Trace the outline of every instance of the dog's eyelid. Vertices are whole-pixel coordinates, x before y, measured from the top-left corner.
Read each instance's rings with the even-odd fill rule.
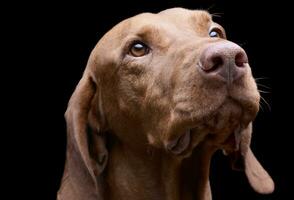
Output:
[[[141,41],[137,40],[134,40],[136,41],[131,42],[128,48],[128,54],[134,57],[141,57],[146,55],[149,54],[150,50],[150,47],[148,45]]]
[[[226,34],[224,29],[220,26],[212,26],[209,30],[209,32],[210,37],[217,37],[221,38],[226,39]],[[210,35],[213,31],[214,32],[218,35],[212,36]]]

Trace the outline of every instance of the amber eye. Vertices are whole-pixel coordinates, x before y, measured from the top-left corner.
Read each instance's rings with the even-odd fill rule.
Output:
[[[149,49],[150,50],[148,46],[145,44],[141,42],[136,42],[132,44],[129,51],[129,54],[135,57],[141,57],[149,53]]]
[[[214,28],[210,30],[209,35],[209,36],[213,38],[214,37],[220,37],[218,38],[222,37],[222,33],[220,29],[216,28]]]

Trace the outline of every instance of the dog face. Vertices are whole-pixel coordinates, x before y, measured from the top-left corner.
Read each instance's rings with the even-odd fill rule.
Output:
[[[259,105],[259,94],[249,66],[246,54],[242,48],[233,43],[226,40],[224,29],[219,25],[213,22],[210,15],[204,11],[189,11],[182,9],[170,9],[157,14],[142,14],[126,20],[120,23],[104,36],[92,53],[93,60],[96,64],[92,67],[93,75],[101,86],[103,107],[108,125],[122,141],[128,144],[131,138],[138,143],[129,145],[136,145],[143,141],[159,148],[163,147],[168,151],[178,155],[189,155],[194,147],[208,136],[214,145],[222,147],[231,134],[246,127],[255,118]],[[140,135],[134,134],[140,129]]]
[[[184,158],[190,157],[198,168],[194,174],[201,174],[196,181],[199,199],[204,191],[208,200],[210,195],[208,184],[210,158],[217,149],[222,149],[232,160],[234,168],[244,169],[250,184],[258,193],[271,193],[274,189],[273,181],[254,156],[250,148],[252,123],[258,111],[260,97],[248,63],[247,55],[241,47],[227,40],[224,29],[212,21],[211,16],[206,11],[193,11],[175,7],[156,14],[146,13],[124,20],[104,35],[92,52],[83,75],[69,102],[66,115],[68,137],[67,158],[63,186],[59,194],[61,199],[72,199],[74,193],[75,199],[103,199],[105,187],[113,188],[117,195],[128,193],[132,197],[143,194],[161,195],[151,190],[140,192],[143,187],[137,186],[138,191],[131,190],[127,183],[133,168],[162,165],[168,169],[171,176],[161,180],[166,184],[170,183],[169,179],[180,171],[172,171],[171,165],[180,166]],[[145,176],[133,177],[132,181],[144,184],[149,181],[155,181],[159,173],[152,172],[152,180],[144,180]],[[129,157],[119,156],[123,148],[137,155],[134,164]],[[156,160],[149,160],[149,151],[156,154]],[[107,166],[106,178],[109,185],[107,187],[102,175]],[[113,183],[125,183],[124,188],[118,187]],[[175,188],[181,187],[175,184]]]

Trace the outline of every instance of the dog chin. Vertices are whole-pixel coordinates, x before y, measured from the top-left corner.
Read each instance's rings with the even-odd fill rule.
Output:
[[[250,122],[255,118],[256,113],[253,113],[245,109],[241,104],[236,102],[232,100],[228,100],[214,112],[212,112],[201,120],[197,120],[197,122],[191,127],[190,125],[175,138],[166,142],[165,148],[169,152],[177,156],[184,157],[189,157],[195,147],[205,140],[208,143],[214,144],[214,146],[221,146],[229,137],[231,135],[239,129],[247,127]]]

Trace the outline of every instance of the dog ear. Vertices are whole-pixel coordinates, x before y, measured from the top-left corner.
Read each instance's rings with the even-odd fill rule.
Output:
[[[106,148],[106,139],[103,131],[105,123],[103,119],[103,112],[101,102],[101,92],[98,84],[94,82],[86,67],[86,69],[69,102],[65,116],[67,124],[67,157],[65,170],[62,185],[61,188],[66,188],[60,190],[58,195],[60,199],[68,199],[61,196],[71,197],[69,199],[103,199],[102,195],[103,180],[102,173],[106,166],[108,159],[108,152]]]
[[[225,152],[230,158],[233,170],[244,170],[248,180],[250,184],[255,191],[259,193],[264,194],[272,193],[274,190],[274,183],[272,179],[256,158],[253,153],[250,147],[252,130],[252,122],[246,128],[237,130],[234,135],[234,148],[230,147],[229,150],[225,148]]]

